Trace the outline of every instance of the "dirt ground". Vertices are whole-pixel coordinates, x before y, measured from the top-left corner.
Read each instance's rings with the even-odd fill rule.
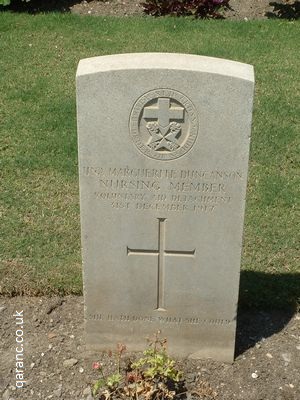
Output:
[[[70,7],[72,12],[81,14],[100,15],[131,16],[129,15],[144,15],[142,6],[141,5],[142,1],[136,0],[114,0],[102,1],[96,0],[88,1],[84,0],[76,3]],[[273,2],[269,0],[230,0],[230,4],[232,9],[224,12],[225,19],[238,20],[265,19],[268,17],[276,16],[276,12],[274,12],[274,4],[281,4],[282,0],[278,0]],[[273,6],[269,3],[274,3]]]
[[[52,11],[70,12],[85,15],[100,15],[104,16],[108,15],[117,16],[130,16],[134,15],[147,16],[144,12],[141,4],[144,0],[49,0],[45,1],[39,0],[31,0],[28,2],[21,0],[14,0],[8,8],[13,11],[20,12],[26,11],[33,13]],[[294,19],[298,19],[300,11],[300,1],[296,0],[230,0],[230,4],[231,10],[227,10],[223,14],[226,19],[233,20],[242,20],[246,21],[254,19],[264,19],[278,17],[279,15],[283,18]]]
[[[83,297],[69,297],[63,298],[32,298],[28,297],[0,298],[0,400],[33,400],[38,399],[91,400],[91,384],[97,377],[97,373],[92,368],[92,361],[100,361],[107,369],[112,368],[112,359],[105,354],[90,354],[85,351],[83,321]],[[238,320],[236,355],[236,361],[231,365],[211,361],[179,360],[179,368],[184,371],[188,386],[190,390],[201,384],[203,395],[197,400],[236,400],[298,400],[300,396],[300,314],[284,312],[258,312],[240,312]],[[22,353],[24,365],[17,365],[26,383],[23,388],[16,388],[16,346]],[[17,313],[22,314],[23,320],[18,319]],[[16,322],[22,322],[17,326]]]

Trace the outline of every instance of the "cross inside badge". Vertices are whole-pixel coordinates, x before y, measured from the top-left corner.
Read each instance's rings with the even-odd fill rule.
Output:
[[[151,137],[150,141],[148,142],[148,146],[155,151],[163,150],[172,151],[180,147],[177,139],[180,134],[181,130],[180,124],[174,121],[178,120],[183,121],[184,119],[184,108],[179,106],[171,106],[169,98],[158,98],[156,106],[149,106],[144,108],[143,119],[148,120],[155,120],[155,122],[148,122],[146,126]]]
[[[145,107],[143,117],[145,119],[152,119],[157,120],[160,127],[164,128],[168,127],[171,120],[184,120],[184,108],[178,107],[170,106],[170,98],[158,98],[157,106],[153,106]]]

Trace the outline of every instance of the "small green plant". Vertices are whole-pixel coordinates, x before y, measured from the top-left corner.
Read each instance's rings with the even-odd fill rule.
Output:
[[[132,369],[136,371],[141,375],[146,378],[154,379],[158,379],[162,381],[167,380],[171,380],[175,382],[179,382],[182,377],[182,373],[176,369],[175,365],[175,361],[170,358],[167,353],[167,343],[166,339],[161,340],[159,337],[160,332],[158,331],[155,335],[153,341],[149,340],[149,348],[143,352],[144,356],[131,365]]]
[[[127,398],[136,400],[140,399],[151,400],[160,400],[167,399],[172,400],[176,395],[183,394],[185,390],[182,378],[182,373],[176,368],[175,361],[171,359],[167,353],[167,343],[166,339],[160,339],[160,330],[155,334],[153,339],[148,339],[149,346],[143,353],[144,356],[134,362],[129,362],[122,376],[121,371],[121,359],[122,355],[126,349],[126,345],[118,344],[116,352],[116,372],[111,375],[105,375],[101,364],[97,362],[93,363],[93,368],[100,371],[101,377],[96,382],[93,387],[93,396],[97,396],[101,399],[107,400],[113,397],[120,398]]]
[[[122,355],[126,350],[126,346],[118,342],[117,348],[115,353],[116,355],[116,363],[117,367],[115,373],[105,376],[102,366],[99,362],[94,362],[92,367],[100,372],[101,377],[95,382],[92,392],[94,397],[99,392],[107,399],[116,391],[122,382],[121,367],[121,359]],[[111,357],[113,353],[110,350],[109,354]]]

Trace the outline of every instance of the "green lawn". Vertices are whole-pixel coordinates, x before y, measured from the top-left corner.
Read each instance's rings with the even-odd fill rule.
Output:
[[[106,54],[153,51],[191,53],[226,58],[255,65],[256,91],[242,267],[240,305],[254,307],[284,307],[293,303],[300,297],[299,258],[299,213],[296,208],[299,197],[299,111],[300,34],[299,23],[282,21],[233,22],[225,21],[201,21],[186,19],[117,18],[83,17],[65,14],[30,15],[1,12],[0,17],[0,90],[1,161],[0,293],[7,295],[22,294],[78,294],[82,293],[80,246],[75,98],[75,74],[78,61],[83,58]]]

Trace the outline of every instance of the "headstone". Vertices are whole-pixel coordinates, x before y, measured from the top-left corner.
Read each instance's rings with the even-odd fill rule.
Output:
[[[86,333],[87,348],[97,350],[113,348],[117,342],[125,343],[130,350],[145,349],[145,338],[158,330],[167,338],[169,351],[172,355],[214,359],[231,362],[234,356],[241,251],[251,125],[254,78],[252,66],[226,60],[190,55],[149,53],[106,56],[81,60],[77,72],[77,92],[81,213]]]

